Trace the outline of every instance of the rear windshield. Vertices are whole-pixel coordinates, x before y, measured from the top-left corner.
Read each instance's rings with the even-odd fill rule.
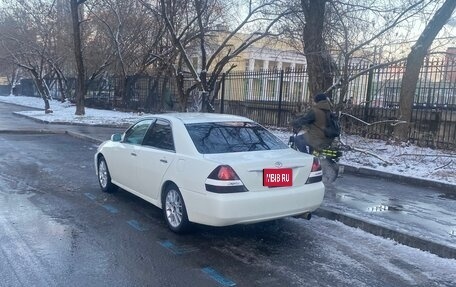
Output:
[[[198,151],[203,154],[225,153],[236,152],[270,150],[285,149],[288,147],[283,142],[267,130],[256,123],[248,122],[221,122],[219,123],[205,123],[187,124],[186,127]]]

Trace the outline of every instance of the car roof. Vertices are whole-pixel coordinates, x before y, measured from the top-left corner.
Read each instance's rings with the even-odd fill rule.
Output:
[[[186,113],[168,113],[155,115],[153,116],[159,117],[170,120],[177,119],[181,121],[185,124],[197,123],[220,122],[236,121],[249,122],[253,122],[253,120],[244,117],[233,115],[228,114],[206,113]]]

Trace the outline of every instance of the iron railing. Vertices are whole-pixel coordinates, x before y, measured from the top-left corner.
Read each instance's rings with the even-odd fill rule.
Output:
[[[306,69],[269,70],[233,72],[220,77],[220,89],[215,101],[216,112],[227,113],[245,116],[265,125],[281,127],[288,127],[291,120],[298,114],[306,110],[312,103],[308,90],[308,77]],[[377,138],[391,138],[394,128],[384,121],[397,119],[401,83],[406,64],[402,62],[373,69],[368,65],[354,65],[350,67],[350,75],[362,74],[349,82],[346,96],[341,100],[340,89],[333,92],[333,102],[344,102],[343,112],[350,115],[341,117],[344,132]],[[413,105],[409,138],[416,143],[431,147],[456,148],[456,60],[449,58],[444,59],[426,59],[421,70]],[[179,105],[179,94],[174,77],[130,77],[123,81],[124,97],[119,94],[121,82],[118,78],[106,78],[90,83],[85,104],[90,107],[158,112],[183,110]],[[30,80],[22,80],[20,94],[37,96],[37,92]],[[196,90],[187,103],[187,110],[195,110],[195,99],[199,96]],[[70,82],[70,100],[74,97],[74,80]],[[367,126],[354,118],[358,118],[368,123],[381,122],[377,124]],[[190,87],[194,82],[190,79],[185,79],[185,87]],[[58,98],[58,93],[54,87],[53,95]]]

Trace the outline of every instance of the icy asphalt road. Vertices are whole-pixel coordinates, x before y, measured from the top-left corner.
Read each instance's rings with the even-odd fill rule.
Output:
[[[263,224],[222,228],[199,227],[194,233],[186,236],[178,236],[168,231],[157,208],[121,190],[113,194],[102,194],[97,184],[92,161],[96,147],[91,143],[63,135],[26,135],[0,134],[0,279],[0,286],[232,286],[317,286],[454,286],[456,281],[456,260],[445,259],[377,237],[339,223],[316,217],[309,221],[301,219],[287,219]]]

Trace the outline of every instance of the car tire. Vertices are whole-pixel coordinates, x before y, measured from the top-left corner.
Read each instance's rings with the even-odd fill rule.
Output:
[[[176,233],[184,233],[190,231],[191,225],[188,219],[186,208],[182,195],[177,186],[172,184],[167,186],[164,192],[163,197],[162,208],[164,217],[167,224],[170,230]]]
[[[102,191],[105,192],[112,192],[115,190],[115,186],[111,181],[111,177],[109,171],[108,166],[104,157],[100,156],[98,160],[98,181]]]

